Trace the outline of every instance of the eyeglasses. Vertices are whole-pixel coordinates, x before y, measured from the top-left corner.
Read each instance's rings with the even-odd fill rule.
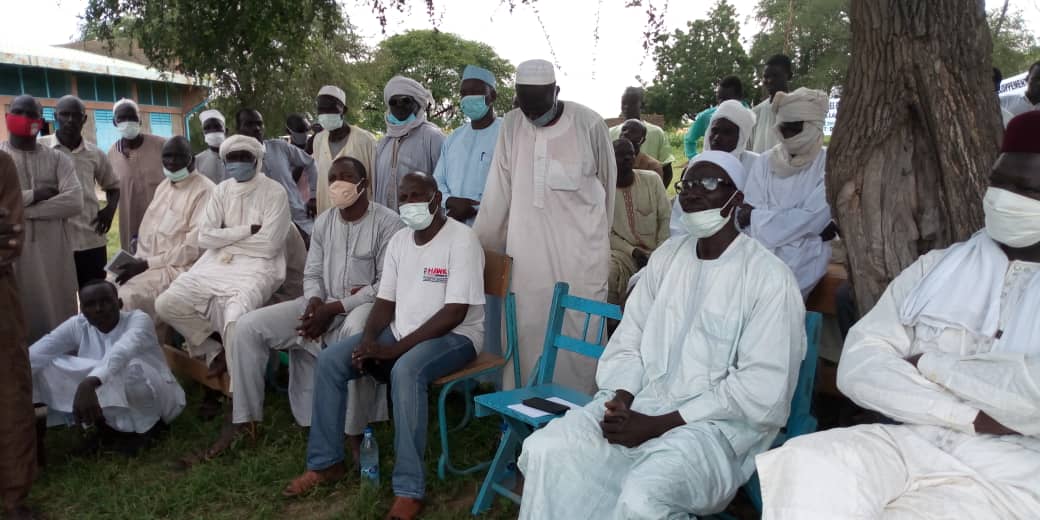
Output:
[[[676,193],[682,193],[686,191],[691,191],[695,186],[699,186],[708,192],[713,192],[721,185],[725,185],[735,187],[735,184],[732,183],[721,178],[713,177],[703,177],[694,179],[678,181],[675,186]]]
[[[393,108],[400,107],[410,107],[414,105],[414,100],[410,97],[403,96],[401,97],[392,97],[388,102],[388,106]]]

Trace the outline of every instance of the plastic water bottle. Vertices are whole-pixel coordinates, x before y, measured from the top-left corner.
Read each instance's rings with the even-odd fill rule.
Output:
[[[360,472],[362,482],[367,482],[375,486],[379,486],[379,456],[378,445],[374,437],[371,427],[366,427],[361,447],[360,464]]]

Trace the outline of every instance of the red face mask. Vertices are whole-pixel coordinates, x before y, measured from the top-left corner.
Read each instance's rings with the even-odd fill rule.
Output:
[[[13,135],[24,137],[31,137],[37,134],[41,128],[43,123],[42,119],[34,119],[23,115],[15,114],[6,114],[6,125],[9,132]]]

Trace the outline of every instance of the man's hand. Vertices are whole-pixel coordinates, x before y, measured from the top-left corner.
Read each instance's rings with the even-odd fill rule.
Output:
[[[147,270],[149,266],[147,261],[143,259],[137,259],[125,265],[123,269],[117,277],[116,282],[121,285],[124,284],[131,279]]]
[[[381,345],[374,341],[363,341],[355,350],[352,357],[352,361],[356,369],[364,371],[365,362],[376,362],[380,363],[393,361],[400,357],[404,353],[398,344],[388,345]]]
[[[317,212],[316,198],[312,198],[306,202],[306,208],[307,216],[312,219],[316,218]]]
[[[751,221],[751,214],[755,208],[751,204],[744,203],[738,207],[739,209],[737,216],[737,222],[741,228],[745,228],[749,226]]]
[[[464,221],[476,216],[477,212],[478,201],[470,199],[458,197],[449,197],[444,204],[447,209],[447,215],[460,221]]]
[[[974,422],[974,426],[976,433],[998,435],[1021,435],[1020,433],[1008,428],[984,412],[980,410]]]
[[[340,302],[322,303],[319,299],[319,304],[311,309],[311,303],[318,298],[313,298],[308,305],[308,311],[302,319],[300,330],[303,336],[310,339],[318,339],[324,335],[335,318],[342,313],[343,309]]]
[[[256,234],[262,229],[262,225],[258,224],[253,224],[255,225],[251,225],[251,234],[255,235]]]
[[[103,414],[97,398],[96,389],[103,383],[96,377],[88,377],[80,383],[75,394],[73,408],[74,418],[76,422],[87,426],[91,426],[103,421]]]
[[[115,213],[116,207],[112,205],[106,205],[106,207],[100,210],[91,224],[95,227],[96,232],[101,235],[107,234],[110,229]]]
[[[658,427],[659,418],[639,413],[630,409],[630,403],[626,403],[624,399],[616,397],[605,403],[606,409],[601,426],[604,437],[611,443],[631,448],[639,446],[651,439],[658,437],[663,433]]]
[[[13,224],[5,222],[0,222],[0,250],[18,248],[18,237],[24,227],[20,224]],[[10,214],[9,210],[0,207],[0,220],[8,218]]]
[[[54,197],[59,193],[58,189],[51,187],[41,187],[33,190],[33,204],[39,203],[47,200]]]
[[[650,253],[638,248],[634,248],[632,252],[633,259],[636,263],[638,268],[642,268],[646,266],[649,260]]]

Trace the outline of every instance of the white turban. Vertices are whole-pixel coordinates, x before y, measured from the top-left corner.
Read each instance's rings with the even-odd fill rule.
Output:
[[[707,150],[693,157],[686,168],[687,171],[699,162],[706,162],[714,164],[718,166],[724,170],[736,186],[738,190],[743,191],[746,183],[747,173],[741,162],[730,153],[727,152]]]
[[[204,124],[207,120],[211,119],[215,119],[219,121],[222,126],[226,127],[226,123],[225,118],[219,110],[210,109],[202,112],[199,117],[200,122]]]
[[[799,172],[810,165],[820,153],[823,143],[823,125],[829,106],[827,94],[822,91],[802,87],[790,93],[779,92],[773,97],[772,108],[777,122],[772,130],[779,143],[773,148],[770,163],[774,172],[785,177]],[[783,138],[779,128],[782,123],[803,121],[803,132],[788,139]]]
[[[389,102],[392,96],[408,96],[414,99],[421,108],[412,122],[402,125],[392,125],[387,122],[387,135],[394,137],[401,137],[426,122],[426,108],[432,101],[432,94],[419,83],[413,79],[402,76],[393,76],[384,87],[383,97],[384,103],[389,110]]]
[[[704,151],[711,150],[710,142],[712,133],[712,124],[718,119],[725,119],[739,128],[739,135],[737,146],[730,153],[739,160],[746,149],[756,120],[755,114],[749,109],[743,106],[742,102],[735,100],[726,100],[719,104],[710,120],[709,127],[704,137]]]
[[[257,160],[258,166],[264,155],[264,149],[263,144],[254,138],[240,134],[236,134],[227,138],[221,145],[219,149],[220,158],[225,161],[230,153],[240,151],[246,151],[253,155]]]
[[[130,99],[126,98],[122,98],[115,103],[112,110],[114,115],[118,110],[121,106],[127,105],[131,106],[136,114],[140,115],[140,110],[138,104],[134,101]]]
[[[336,86],[332,85],[325,85],[318,91],[318,96],[326,95],[334,98],[338,101],[345,106],[346,104],[346,99],[345,92],[340,88]]]

